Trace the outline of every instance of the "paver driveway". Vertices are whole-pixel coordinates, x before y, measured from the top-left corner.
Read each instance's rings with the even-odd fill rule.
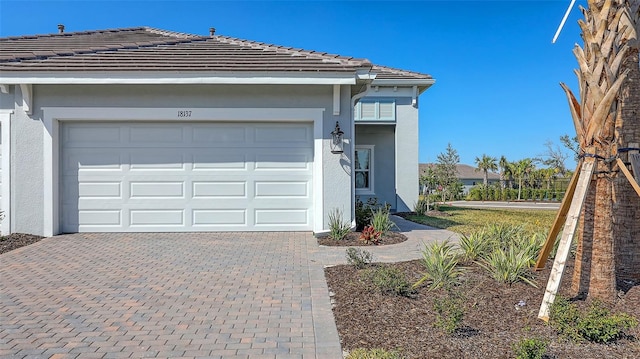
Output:
[[[321,264],[308,257],[318,247],[311,233],[273,233],[79,234],[57,236],[0,256],[0,357],[68,357],[89,358],[142,357],[299,358],[339,358],[341,353]]]

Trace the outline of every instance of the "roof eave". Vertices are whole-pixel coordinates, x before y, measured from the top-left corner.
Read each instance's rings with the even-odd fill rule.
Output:
[[[430,78],[428,79],[374,79],[372,83],[373,86],[417,86],[419,89],[419,94],[421,94],[425,91],[435,83],[435,79]]]
[[[262,73],[236,72],[228,73],[194,72],[159,72],[155,71],[127,72],[14,72],[2,71],[0,75],[0,84],[8,85],[31,84],[245,84],[249,85],[266,84],[307,85],[354,85],[359,77],[353,73],[307,72],[284,72]]]

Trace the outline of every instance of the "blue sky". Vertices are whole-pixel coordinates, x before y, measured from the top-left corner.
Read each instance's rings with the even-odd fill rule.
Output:
[[[368,59],[373,63],[431,74],[437,83],[420,97],[420,162],[433,162],[449,143],[459,152],[462,163],[473,164],[474,158],[484,153],[496,157],[504,155],[511,161],[545,153],[545,142],[550,140],[559,145],[559,137],[564,134],[575,135],[565,97],[559,85],[561,80],[575,90],[578,86],[573,71],[577,65],[572,53],[573,44],[581,42],[577,21],[581,16],[576,5],[586,6],[586,0],[578,0],[556,44],[550,42],[571,0],[505,1],[354,1],[165,1],[161,0],[115,1],[64,1],[0,0],[0,37],[57,32],[57,24],[64,23],[68,32],[122,27],[149,26],[174,31],[207,35],[210,27],[217,28],[217,34]],[[572,168],[575,164],[570,158],[567,165]]]

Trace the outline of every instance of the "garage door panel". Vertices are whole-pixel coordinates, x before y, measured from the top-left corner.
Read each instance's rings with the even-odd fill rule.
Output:
[[[270,182],[257,181],[255,184],[255,198],[280,197],[285,197],[290,198],[301,197],[305,198],[309,196],[308,182],[304,181],[298,182],[292,181]]]
[[[109,226],[118,227],[122,225],[122,211],[118,209],[112,210],[85,210],[79,211],[78,220],[77,224],[81,223],[86,226]]]
[[[129,211],[130,215],[130,226],[134,227],[137,226],[150,226],[154,228],[159,227],[185,227],[185,212],[181,209],[133,209]]]
[[[210,182],[201,181],[199,182],[193,182],[193,197],[191,198],[197,199],[201,198],[205,199],[212,198],[247,198],[247,185],[246,181],[208,181]]]
[[[264,125],[255,126],[254,135],[255,142],[260,145],[266,147],[281,147],[285,148],[296,147],[308,148],[307,144],[312,141],[312,135],[310,126],[303,124],[296,124],[292,125],[278,125],[274,126]]]
[[[248,140],[247,130],[245,126],[223,125],[216,126],[216,128],[212,128],[211,126],[197,125],[193,127],[191,140],[193,144],[198,144],[206,146],[209,146],[213,143],[217,143],[219,146],[223,144],[228,145],[234,145],[234,146],[247,144]]]
[[[77,123],[63,124],[63,131],[67,137],[62,149],[63,154],[61,194],[63,231],[133,231],[282,230],[311,230],[312,198],[311,194],[313,147],[311,126],[307,124],[265,124],[191,123],[151,124],[115,122],[95,124],[102,130],[110,129],[119,134],[111,139],[119,143],[100,143],[91,148],[66,147],[67,143],[72,144],[83,143],[72,136],[85,134],[94,124]],[[276,138],[275,133],[301,136],[297,138]],[[233,137],[241,146],[229,146]],[[73,131],[77,125],[81,131]],[[307,143],[303,147],[296,143]]]
[[[148,145],[159,147],[184,144],[184,134],[185,128],[180,125],[161,125],[139,124],[130,126],[128,139],[130,144],[136,144],[144,147]]]
[[[185,168],[185,155],[181,153],[176,153],[176,151],[159,150],[157,149],[152,153],[138,149],[134,152],[129,154],[129,159],[127,163],[132,171],[156,169],[157,170],[176,170],[183,171]],[[122,151],[127,151],[127,149],[122,149]]]
[[[185,193],[184,182],[137,182],[130,182],[130,186],[129,197],[133,199],[138,198],[155,198],[159,199],[176,198],[185,198]]]
[[[117,199],[116,200],[122,199],[122,193],[121,182],[113,182],[84,182],[78,183],[77,187],[75,186],[70,186],[66,189],[69,191],[74,191],[74,188],[78,188],[78,197],[83,198]]]
[[[309,221],[308,210],[304,209],[257,209],[255,212],[255,222],[258,226],[262,225],[266,226],[281,225],[308,225]]]
[[[64,174],[76,175],[79,170],[89,171],[92,170],[112,170],[121,171],[123,168],[121,155],[117,152],[104,152],[104,150],[88,149],[74,149],[65,151],[65,159],[63,162],[63,169]]]
[[[70,126],[63,128],[62,135],[62,139],[63,143],[66,148],[94,148],[97,144],[106,147],[119,147],[123,144],[122,141],[121,129],[117,127],[105,125],[85,124],[77,124],[72,127]]]
[[[247,214],[245,209],[226,209],[216,210],[209,209],[205,210],[192,210],[193,226],[218,226],[216,227],[233,226],[244,227],[248,225],[247,218]]]
[[[248,156],[242,153],[227,153],[220,151],[205,153],[197,153],[193,154],[193,170],[196,171],[203,170],[207,171],[214,170],[231,170],[235,169],[246,170],[247,166]]]

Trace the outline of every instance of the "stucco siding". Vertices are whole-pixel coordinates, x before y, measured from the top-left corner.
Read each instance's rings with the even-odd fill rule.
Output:
[[[356,125],[356,147],[361,145],[370,146],[374,146],[374,152],[373,157],[374,161],[373,165],[374,193],[365,195],[356,193],[357,197],[364,202],[373,197],[377,198],[379,203],[388,203],[394,211],[397,207],[396,203],[395,180],[394,170],[389,170],[395,168],[395,125]]]
[[[33,116],[28,116],[21,110],[21,96],[18,88],[16,96],[15,116],[12,120],[12,151],[15,156],[13,166],[12,199],[16,202],[12,207],[16,225],[14,231],[39,234],[45,233],[43,192],[44,182],[44,151],[43,142],[44,136],[42,107],[170,108],[325,108],[322,121],[323,149],[322,147],[323,171],[322,177],[314,173],[313,181],[322,181],[324,195],[322,199],[324,211],[322,228],[327,229],[327,213],[332,208],[342,208],[347,217],[351,206],[350,149],[345,145],[345,153],[341,155],[331,154],[329,145],[330,133],[333,129],[336,121],[340,122],[346,140],[351,138],[349,86],[343,86],[341,93],[341,110],[339,116],[333,115],[333,86],[283,86],[261,85],[256,86],[236,85],[227,86],[217,85],[38,85],[33,87]],[[105,112],[104,119],[109,120],[109,114]]]
[[[419,185],[419,166],[418,168],[419,141],[418,109],[412,105],[410,98],[401,98],[396,101],[396,119],[397,117],[395,149],[396,157],[395,169],[397,201],[397,211],[411,211],[418,199]]]

